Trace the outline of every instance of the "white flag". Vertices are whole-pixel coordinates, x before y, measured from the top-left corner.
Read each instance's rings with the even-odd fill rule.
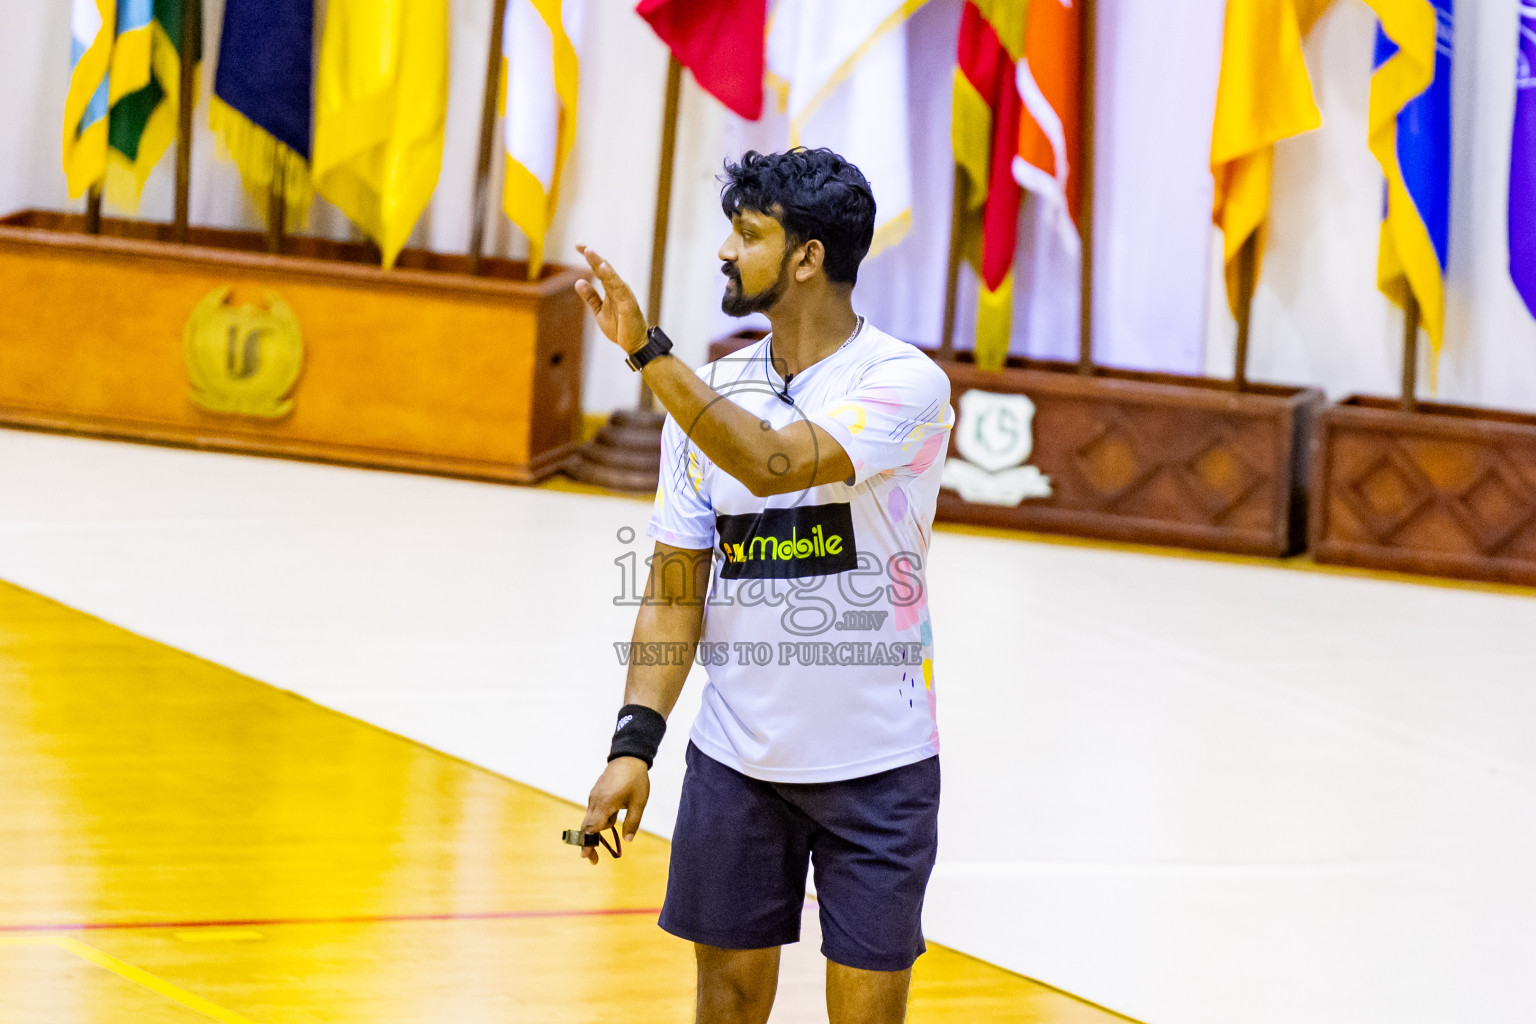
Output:
[[[554,215],[560,175],[569,153],[576,129],[578,78],[577,48],[580,44],[583,0],[509,0],[503,28],[503,87],[501,108],[506,165],[503,202],[508,217],[527,235],[530,244],[529,277],[539,274],[547,228]]]
[[[910,231],[912,215],[911,145],[908,106],[906,20],[925,0],[841,0],[833,5],[821,0],[779,0],[768,15],[767,80],[789,122],[789,144],[831,148],[859,167],[871,185],[878,210],[872,255],[899,242]]]

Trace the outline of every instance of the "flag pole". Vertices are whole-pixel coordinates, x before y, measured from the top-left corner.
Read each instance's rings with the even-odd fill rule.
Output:
[[[1248,368],[1252,303],[1256,287],[1259,230],[1254,230],[1244,242],[1238,254],[1238,283],[1236,319],[1237,325],[1236,349],[1232,382],[1235,390],[1244,392],[1248,386],[1247,372]]]
[[[188,240],[193,112],[195,99],[197,59],[193,51],[201,48],[194,45],[202,36],[202,0],[188,0],[183,12],[178,43],[180,71],[176,172],[176,183],[173,240],[184,243]]]
[[[1418,407],[1417,399],[1418,339],[1421,320],[1421,311],[1417,298],[1409,289],[1404,306],[1404,339],[1403,354],[1401,408],[1404,412],[1416,412]]]
[[[101,234],[102,218],[102,185],[98,183],[91,186],[88,191],[85,225],[86,233],[97,235]]]
[[[959,164],[953,163],[954,179],[950,233],[942,327],[938,355],[939,361],[950,362],[954,360],[954,344],[953,337],[957,315],[957,306],[959,271],[961,257],[961,238],[965,203],[967,196],[964,174]]]
[[[654,396],[642,379],[638,408],[615,410],[593,439],[578,449],[563,468],[573,478],[617,490],[654,491],[657,485],[665,413],[656,410]],[[675,55],[669,55],[658,177],[650,279],[646,315],[649,325],[656,326],[661,310],[682,75],[682,67]]]
[[[271,181],[269,185],[267,219],[267,248],[269,253],[281,254],[283,250],[286,213],[284,163],[274,146],[274,152]]]
[[[680,99],[682,66],[674,54],[669,57],[657,191],[649,288],[646,316],[649,325],[658,326],[661,308],[670,219],[670,209],[674,171],[677,127]],[[642,379],[640,391],[639,407],[644,413],[654,410],[654,395]]]
[[[481,131],[476,176],[472,197],[471,238],[468,254],[468,274],[478,275],[481,267],[491,164],[493,150],[498,88],[501,84],[502,34],[508,0],[494,0],[481,123]]]
[[[1079,184],[1079,225],[1081,262],[1080,293],[1080,334],[1078,372],[1089,377],[1095,374],[1093,347],[1094,218],[1096,94],[1096,0],[1080,0],[1082,5],[1079,27],[1080,131],[1080,152],[1078,156]]]

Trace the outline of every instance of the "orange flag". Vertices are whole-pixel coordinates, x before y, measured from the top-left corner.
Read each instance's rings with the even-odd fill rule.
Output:
[[[1018,152],[1012,163],[1013,176],[1020,186],[1038,195],[1048,206],[1048,214],[1069,251],[1077,252],[1080,242],[1077,225],[1080,192],[1077,165],[1080,152],[1081,76],[1079,53],[1080,5],[1069,0],[1034,0],[1029,9],[1024,58],[1017,63],[1016,81],[1022,104],[1019,123]]]

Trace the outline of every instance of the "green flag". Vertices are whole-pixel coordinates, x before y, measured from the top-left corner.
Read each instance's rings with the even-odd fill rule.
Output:
[[[191,10],[201,0],[117,0],[117,35],[113,50],[110,81],[109,156],[108,193],[115,203],[131,209],[136,207],[148,176],[176,137],[180,99],[181,57],[179,50],[184,19],[192,16],[194,32],[192,55],[194,62],[202,58],[202,45],[199,12]],[[195,90],[190,102],[196,103]]]

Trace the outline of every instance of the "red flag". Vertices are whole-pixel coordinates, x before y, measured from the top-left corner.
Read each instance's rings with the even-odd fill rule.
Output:
[[[755,121],[762,113],[765,62],[766,0],[641,0],[636,9],[671,50],[680,63],[692,72],[698,84],[743,118]]]
[[[1016,82],[1016,63],[1023,57],[1027,0],[995,0],[984,5],[968,0],[962,12],[953,95],[952,140],[958,172],[966,182],[967,209],[962,224],[970,257],[976,262],[981,281],[977,315],[976,364],[983,369],[1000,369],[1006,361],[1010,337],[1014,258],[1021,190],[1013,175],[1013,161],[1018,152],[1022,103]]]

